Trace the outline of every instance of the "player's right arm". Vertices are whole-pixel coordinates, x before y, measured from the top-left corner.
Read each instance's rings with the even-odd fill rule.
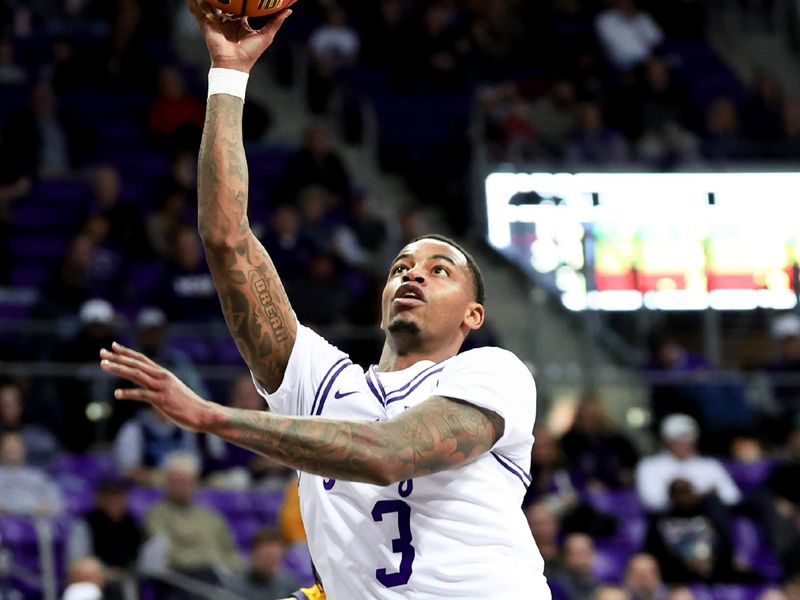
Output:
[[[251,230],[248,218],[248,171],[242,136],[243,101],[229,94],[215,94],[209,97],[198,163],[198,223],[209,266],[228,327],[240,352],[251,371],[268,391],[275,391],[280,385],[295,341],[297,324],[279,276],[268,254]],[[211,13],[207,5],[188,0],[190,9],[198,22],[211,56],[212,67],[226,68],[249,73],[256,61],[267,48],[290,11],[281,12],[259,31],[253,31],[242,21],[222,22]]]

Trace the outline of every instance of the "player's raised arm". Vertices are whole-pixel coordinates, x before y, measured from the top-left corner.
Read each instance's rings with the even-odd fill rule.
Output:
[[[259,31],[252,31],[244,20],[222,22],[203,1],[188,0],[189,6],[200,27],[211,55],[212,73],[209,79],[210,91],[198,163],[198,212],[199,230],[226,321],[239,350],[250,369],[268,390],[275,390],[281,383],[296,336],[296,323],[281,281],[267,252],[251,231],[248,218],[248,171],[242,136],[243,97],[247,76],[254,64],[267,48],[290,11],[281,12]]]

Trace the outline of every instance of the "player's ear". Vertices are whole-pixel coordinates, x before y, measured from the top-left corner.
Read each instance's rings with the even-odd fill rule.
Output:
[[[477,330],[483,325],[485,317],[485,309],[479,302],[470,302],[465,313],[464,323],[469,330]]]

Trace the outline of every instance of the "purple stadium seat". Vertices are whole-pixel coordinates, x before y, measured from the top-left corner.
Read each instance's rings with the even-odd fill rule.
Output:
[[[314,580],[311,564],[311,557],[306,544],[301,542],[293,545],[287,550],[283,560],[286,567],[297,579],[300,584],[304,586],[311,585]]]
[[[20,264],[12,268],[10,276],[10,282],[13,287],[39,287],[43,285],[50,275],[51,269],[49,266],[41,265]]]
[[[103,477],[111,476],[115,474],[115,467],[112,456],[107,454],[60,454],[47,469],[54,474],[71,474],[93,484]]]
[[[253,513],[259,516],[262,520],[265,526],[277,524],[277,514],[283,501],[284,492],[282,489],[274,490],[261,490],[257,489],[249,492],[251,500]]]
[[[197,492],[196,501],[200,504],[215,509],[227,517],[235,517],[252,514],[251,499],[246,491],[232,490],[202,489]]]
[[[610,513],[625,518],[643,515],[643,511],[637,495],[635,489],[625,489],[621,490],[590,490],[586,492],[586,499],[595,509],[601,512]]]
[[[227,519],[229,523],[237,544],[240,549],[245,552],[249,549],[255,535],[265,527],[264,523],[257,518],[252,516],[246,516],[231,519]]]
[[[717,584],[712,587],[711,592],[713,600],[757,600],[766,588],[764,585],[737,585]]]
[[[596,561],[593,571],[598,580],[604,582],[614,582],[619,581],[623,574],[628,560],[632,553],[629,549],[616,544],[599,541],[596,547]]]
[[[777,580],[781,575],[781,568],[773,550],[760,529],[755,523],[746,517],[740,517],[734,519],[732,528],[733,546],[735,550],[736,557],[748,564],[756,571],[771,580]]]
[[[723,461],[724,466],[741,490],[746,494],[753,491],[761,485],[767,478],[774,464],[773,460],[767,458],[751,462],[732,460]]]

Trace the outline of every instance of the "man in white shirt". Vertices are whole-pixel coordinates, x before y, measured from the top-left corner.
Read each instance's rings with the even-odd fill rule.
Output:
[[[247,167],[241,132],[243,81],[290,11],[283,11],[257,33],[239,21],[220,22],[204,4],[188,1],[203,31],[212,59],[207,117],[199,161],[199,227],[228,326],[272,412],[235,410],[203,400],[169,372],[141,354],[117,344],[101,353],[103,370],[139,383],[140,389],[115,390],[115,398],[145,401],[184,428],[211,433],[300,470],[300,501],[312,556],[330,599],[437,600],[444,597],[495,600],[526,597],[549,600],[551,596],[543,574],[543,561],[519,506],[530,481],[529,471],[536,407],[535,383],[526,366],[510,352],[493,347],[458,353],[467,335],[483,326],[484,283],[474,259],[454,241],[432,234],[406,244],[391,264],[382,296],[381,326],[387,337],[378,363],[365,370],[297,320],[272,262],[247,221]]]
[[[699,494],[716,493],[722,502],[727,505],[737,504],[741,499],[741,492],[720,462],[712,458],[700,456],[696,453],[696,448],[699,431],[696,421],[687,415],[675,414],[667,416],[662,423],[660,432],[664,448],[659,454],[642,459],[636,468],[635,479],[639,497],[646,510],[653,512],[664,511],[668,506],[668,490],[671,483],[678,478],[688,480]]]
[[[651,56],[652,51],[664,41],[664,35],[661,29],[649,14],[639,9],[635,0],[613,0],[611,8],[599,14],[596,19],[595,24],[596,33],[611,63],[621,71],[627,71],[635,67]]]

